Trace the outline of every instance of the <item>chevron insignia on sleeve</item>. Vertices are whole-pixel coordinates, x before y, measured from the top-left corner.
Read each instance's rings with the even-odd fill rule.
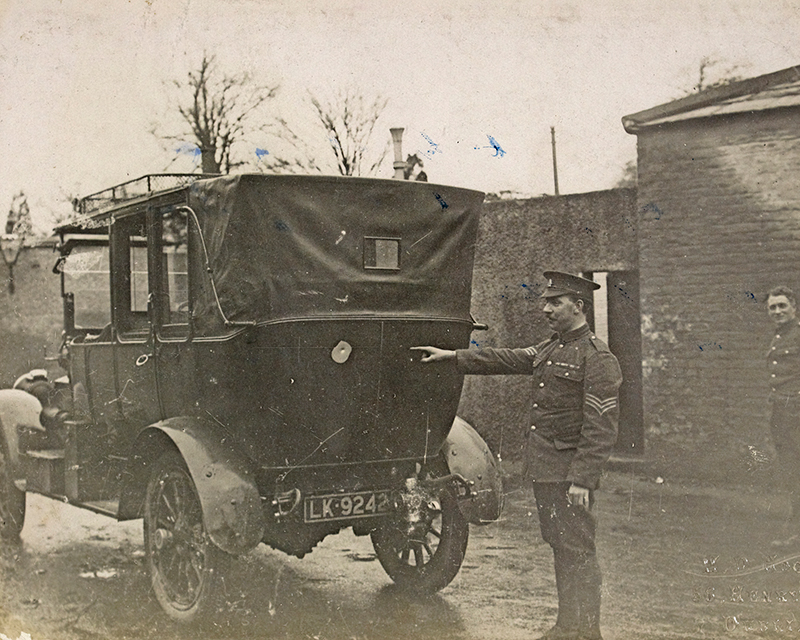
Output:
[[[596,410],[601,415],[613,409],[617,406],[617,397],[615,396],[603,400],[592,394],[585,394],[585,400],[586,404]]]
[[[531,356],[535,356],[538,352],[534,346],[526,347],[523,351],[527,353],[527,354]]]

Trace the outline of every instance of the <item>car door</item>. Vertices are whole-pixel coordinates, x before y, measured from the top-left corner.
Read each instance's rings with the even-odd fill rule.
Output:
[[[120,407],[126,426],[126,433],[122,436],[125,444],[131,443],[141,428],[162,419],[156,384],[156,365],[152,308],[151,275],[154,260],[148,254],[148,230],[151,225],[147,213],[140,211],[117,219],[112,235],[113,296],[114,320],[117,331],[115,354],[116,382]]]
[[[190,325],[191,312],[189,290],[190,283],[189,270],[189,220],[185,208],[170,208],[154,217],[152,233],[157,243],[153,250],[156,260],[151,278],[151,290],[155,311],[156,376],[162,415],[166,417],[185,415],[193,409],[196,398],[195,370]]]
[[[119,469],[117,435],[122,432],[122,419],[115,376],[115,346],[111,322],[110,275],[108,237],[97,233],[96,238],[75,243],[59,264],[62,275],[64,293],[72,302],[72,338],[70,342],[70,379],[73,386],[74,411],[65,439],[65,493],[70,500],[78,502],[107,499],[114,496]]]

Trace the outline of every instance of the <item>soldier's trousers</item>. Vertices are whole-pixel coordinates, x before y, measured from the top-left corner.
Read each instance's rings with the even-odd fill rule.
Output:
[[[564,628],[578,628],[588,631],[599,630],[600,605],[602,577],[596,555],[595,539],[596,519],[592,512],[594,496],[590,491],[589,509],[570,505],[568,499],[569,482],[533,482],[542,537],[553,548],[557,591],[559,600],[557,625]]]
[[[772,405],[772,414],[770,425],[773,442],[777,453],[782,476],[781,482],[788,490],[791,498],[792,508],[792,520],[800,525],[800,408],[796,400],[786,401],[776,398]]]

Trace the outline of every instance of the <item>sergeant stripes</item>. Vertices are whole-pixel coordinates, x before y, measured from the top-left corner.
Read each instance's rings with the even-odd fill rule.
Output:
[[[613,409],[617,406],[617,397],[615,396],[603,400],[592,394],[587,393],[585,396],[585,403],[602,415]]]

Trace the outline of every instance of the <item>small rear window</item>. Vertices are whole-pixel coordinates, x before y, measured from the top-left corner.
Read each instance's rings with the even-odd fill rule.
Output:
[[[399,270],[400,266],[400,238],[364,237],[364,269],[392,270]]]

